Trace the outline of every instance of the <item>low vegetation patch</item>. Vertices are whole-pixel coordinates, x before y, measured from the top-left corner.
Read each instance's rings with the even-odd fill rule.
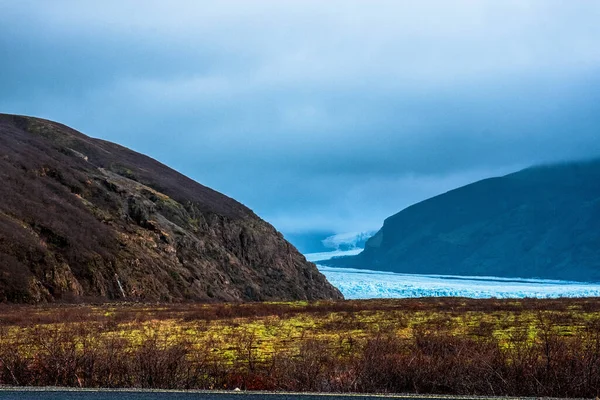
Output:
[[[597,397],[600,393],[600,299],[514,300],[478,300],[455,298],[311,302],[223,304],[127,304],[30,306],[0,305],[0,384],[90,387],[188,388],[352,392],[395,392],[488,395],[576,397]]]

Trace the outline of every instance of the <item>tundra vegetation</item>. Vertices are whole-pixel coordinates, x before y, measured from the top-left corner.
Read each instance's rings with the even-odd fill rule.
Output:
[[[198,304],[0,305],[0,385],[41,385],[85,387],[187,388],[346,392],[394,392],[489,395],[574,397],[594,397],[600,395],[600,299],[512,300],[477,300],[458,298],[430,298],[424,299],[218,304]]]

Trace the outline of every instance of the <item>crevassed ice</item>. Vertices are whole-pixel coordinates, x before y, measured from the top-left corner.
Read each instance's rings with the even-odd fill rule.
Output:
[[[479,298],[522,298],[526,297],[545,298],[570,297],[595,297],[600,296],[600,284],[553,280],[510,278],[446,276],[439,275],[398,274],[394,273],[343,268],[335,268],[317,265],[320,271],[326,276],[330,283],[337,287],[347,299],[394,298],[428,297],[449,296]],[[324,260],[323,253],[319,253],[320,260]]]
[[[358,249],[347,250],[343,251],[339,250],[327,252],[311,253],[305,254],[305,258],[309,261],[314,262],[326,260],[330,259],[334,257],[356,255],[360,253],[364,249],[356,248]]]

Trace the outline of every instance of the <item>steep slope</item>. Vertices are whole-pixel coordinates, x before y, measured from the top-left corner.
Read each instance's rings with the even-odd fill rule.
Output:
[[[225,300],[328,299],[341,297],[341,293],[327,282],[323,275],[273,228],[240,203],[199,184],[154,160],[113,143],[90,138],[61,124],[35,118],[0,114],[0,263],[0,301],[31,302],[93,298],[135,300]]]
[[[366,243],[365,251],[357,256],[324,262],[329,265],[364,268],[410,273],[502,276],[507,277],[534,277],[591,281],[600,281],[600,160],[587,162],[535,167],[502,177],[483,180],[416,204],[386,219],[381,230]]]

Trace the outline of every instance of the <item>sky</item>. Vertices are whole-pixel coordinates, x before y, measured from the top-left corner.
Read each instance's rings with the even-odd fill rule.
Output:
[[[384,219],[411,204],[481,178],[508,173],[534,164],[599,157],[600,149],[600,2],[580,0],[438,0],[218,1],[172,0],[168,1],[0,0],[0,112],[33,115],[62,122],[91,136],[110,140],[151,156],[202,183],[241,201],[286,234],[319,231],[343,232],[379,229]]]

